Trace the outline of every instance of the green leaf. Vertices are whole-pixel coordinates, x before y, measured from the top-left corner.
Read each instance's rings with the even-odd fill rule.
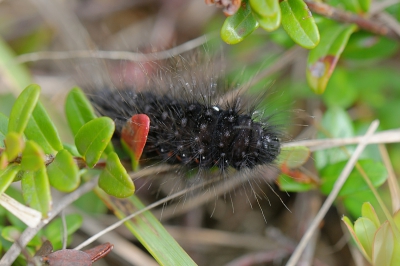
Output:
[[[183,265],[188,266],[197,265],[190,257],[179,245],[158,220],[150,211],[146,211],[135,217],[125,222],[126,227],[130,230],[146,249],[155,259],[160,265]],[[136,196],[132,196],[123,200],[122,204],[115,204],[115,200],[111,199],[103,190],[97,188],[95,191],[105,203],[114,213],[119,219],[126,217],[126,213],[132,213],[145,207]]]
[[[354,230],[354,227],[352,223],[348,217],[344,216],[343,215],[342,221],[344,222],[352,237],[358,247],[358,248],[364,256],[369,262],[371,262],[371,258],[369,257],[361,243],[356,234]]]
[[[366,218],[367,218],[373,222],[376,228],[377,228],[381,225],[378,217],[376,213],[374,208],[373,207],[369,202],[365,202],[362,206],[362,216]]]
[[[358,99],[359,95],[361,92],[353,83],[358,81],[348,70],[337,66],[331,77],[329,81],[326,89],[322,96],[324,103],[329,107],[338,107],[344,109],[350,108]],[[347,86],[343,86],[344,83]]]
[[[46,154],[53,154],[57,151],[63,149],[63,146],[55,126],[48,115],[42,104],[39,102],[33,111],[32,116],[29,120],[26,128],[24,132],[27,139],[35,141],[42,148]]]
[[[398,230],[400,230],[400,210],[398,210],[393,216],[394,223],[395,223]]]
[[[26,204],[35,209],[41,212],[44,217],[47,217],[49,210],[50,212],[52,202],[51,197],[49,181],[46,173],[46,169],[44,164],[41,169],[35,172],[31,171],[25,172],[23,176],[21,181],[22,193]]]
[[[309,148],[302,146],[298,146],[294,147],[284,147],[278,159],[279,164],[285,164],[288,168],[292,169],[297,168],[303,165],[308,160],[310,156],[310,152]]]
[[[391,266],[391,260],[394,248],[394,238],[392,230],[388,221],[384,222],[376,233],[373,244],[372,257],[372,261],[373,265],[386,266]]]
[[[16,226],[7,226],[2,229],[1,230],[1,236],[6,240],[11,241],[9,242],[14,242],[17,240],[18,240],[22,233],[20,228]],[[35,236],[26,244],[29,246],[35,247],[40,245],[41,243],[39,236]]]
[[[371,0],[358,0],[361,8],[364,13],[365,11],[365,13],[369,11],[371,3]]]
[[[100,175],[99,182],[99,187],[103,189],[107,194],[120,198],[124,198],[133,195],[135,188],[133,181],[127,173],[125,168],[122,165],[116,153],[109,153],[106,164],[106,168],[104,169]]]
[[[2,78],[7,84],[11,84],[13,87],[21,90],[27,86],[32,83],[32,81],[29,72],[24,65],[15,63],[15,53],[10,48],[6,42],[0,37],[0,71],[2,74]]]
[[[352,33],[357,29],[357,25],[344,25],[336,23],[325,28],[321,35],[321,40],[318,46],[309,53],[306,73],[308,82],[312,90],[316,93],[320,94],[324,92],[330,78],[335,68],[340,56],[344,49]]]
[[[389,57],[397,52],[399,46],[398,42],[392,40],[382,36],[373,35],[369,33],[360,31],[352,34],[343,52],[342,57],[348,59],[366,60],[377,59],[383,59]]]
[[[66,150],[61,150],[56,156],[54,160],[47,168],[47,172],[49,179],[51,185],[55,188],[63,192],[70,192],[76,189],[79,185],[80,181],[79,170],[71,154]]]
[[[364,248],[366,252],[369,256],[369,258],[372,258],[372,253],[373,239],[377,228],[373,222],[367,218],[363,217],[362,217],[358,219],[357,220],[354,225],[354,229],[357,236],[357,237]]]
[[[73,204],[77,207],[82,211],[88,214],[103,214],[107,213],[108,209],[107,207],[98,197],[93,191],[91,191],[79,197]]]
[[[345,9],[352,12],[359,14],[363,14],[369,11],[371,0],[347,0],[343,1],[340,1],[341,4],[344,5]]]
[[[74,135],[74,137],[82,126],[96,117],[93,109],[90,103],[83,92],[77,87],[71,90],[67,96],[66,100],[65,109],[67,120],[70,127]]]
[[[110,118],[106,117],[101,117],[92,120],[87,123],[80,128],[75,137],[75,144],[79,152],[84,158],[89,167],[93,167],[97,163],[106,147],[110,141],[112,136],[115,129],[115,124]]]
[[[7,135],[8,129],[8,121],[9,119],[4,114],[0,113],[0,147],[4,148],[5,147],[4,144],[5,136]]]
[[[22,91],[13,106],[11,112],[8,125],[8,132],[15,132],[21,134],[23,133],[26,127],[34,109],[38,101],[40,93],[40,88],[37,84],[32,84]]]
[[[13,161],[23,149],[25,144],[23,140],[21,135],[17,133],[13,132],[9,132],[6,136],[5,138],[6,154],[9,161]]]
[[[11,242],[15,242],[20,237],[21,233],[21,229],[17,227],[13,226],[7,226],[3,228],[2,228],[1,232],[1,236],[6,240]]]
[[[239,9],[234,15],[227,18],[224,23],[221,30],[221,36],[222,40],[229,44],[235,44],[241,42],[244,38],[252,33],[258,27],[258,23],[252,11],[250,6],[247,2],[243,2]]]
[[[318,139],[329,138],[339,138],[354,137],[354,127],[352,121],[347,112],[340,108],[336,107],[330,107],[325,113],[322,119],[321,125],[323,128],[321,133],[318,133]],[[329,149],[330,150],[319,151],[315,152],[315,156],[314,156],[317,168],[320,169],[327,165],[339,162],[340,161],[347,160],[349,156],[339,148]],[[346,148],[350,154],[354,149],[354,147],[350,146]]]
[[[281,22],[281,12],[279,2],[279,0],[250,0],[249,2],[252,8],[261,27],[265,29],[267,31],[272,31],[276,30],[279,26]]]
[[[387,171],[385,166],[380,162],[375,162],[372,160],[367,159],[365,160],[361,160],[358,162],[365,172],[366,172],[374,187],[378,187],[386,181],[387,177]],[[327,195],[331,192],[333,186],[343,169],[347,162],[348,161],[345,161],[329,165],[324,168],[320,171],[321,179],[321,192]],[[347,180],[340,191],[338,195],[340,197],[344,196],[348,196],[358,192],[369,190],[369,188],[359,171],[355,168],[350,174]]]
[[[391,264],[389,265],[394,266],[400,265],[400,240],[399,242],[398,240],[394,242],[393,254],[392,257]]]
[[[319,32],[316,24],[312,15],[304,1],[300,0],[286,0],[279,3],[282,11],[282,25],[284,29],[293,40],[295,42],[304,48],[311,49],[317,46],[320,40]]]
[[[62,248],[63,227],[61,218],[55,218],[49,225],[45,227],[44,232],[44,234],[48,240],[52,243],[53,247],[54,250],[58,250]],[[66,223],[67,229],[67,235],[70,236],[80,228],[82,224],[83,220],[81,216],[77,214],[71,214],[65,216]],[[67,241],[67,243],[69,242],[71,241]]]
[[[292,192],[302,192],[311,190],[316,188],[315,184],[314,184],[307,182],[303,182],[300,180],[296,179],[284,174],[282,174],[277,178],[277,183],[281,191]]]
[[[32,141],[27,141],[25,145],[25,148],[22,154],[22,156],[21,167],[23,171],[36,171],[43,167],[44,165],[45,159],[45,155],[43,151],[39,145]]]
[[[89,101],[80,88],[74,87],[69,93],[66,100],[65,109],[66,114],[68,123],[74,135],[75,136],[79,130],[83,125],[97,117]],[[110,152],[114,151],[114,150],[112,145],[110,141],[105,151],[106,155]]]
[[[353,194],[345,196],[341,198],[344,206],[347,211],[354,217],[361,217],[362,215],[362,206],[365,202],[369,202],[374,206],[379,206],[379,204],[376,198],[371,190],[364,190],[362,191],[353,193]]]
[[[6,190],[13,181],[16,175],[20,169],[20,166],[18,165],[12,165],[3,170],[0,170],[0,195]]]

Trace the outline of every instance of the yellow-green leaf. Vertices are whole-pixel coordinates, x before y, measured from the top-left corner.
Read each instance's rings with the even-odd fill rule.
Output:
[[[357,237],[364,248],[366,252],[369,256],[371,259],[372,255],[372,249],[374,236],[376,231],[378,227],[376,227],[374,223],[369,219],[364,217],[360,217],[355,223],[354,225],[354,229],[357,236]]]
[[[373,222],[376,228],[379,228],[381,224],[380,223],[379,219],[373,207],[369,202],[365,202],[362,206],[362,216],[367,218]]]
[[[394,248],[394,238],[392,230],[388,221],[384,222],[376,232],[373,244],[372,257],[372,261],[373,265],[386,266],[390,266]]]
[[[9,161],[13,161],[23,149],[25,144],[21,135],[15,132],[9,132],[6,136],[4,142],[5,142],[6,152],[7,157]]]
[[[310,156],[310,152],[309,148],[302,146],[297,146],[295,147],[283,148],[281,153],[278,159],[279,164],[285,164],[288,168],[292,169],[297,168],[304,164],[309,158]]]
[[[32,141],[27,141],[25,145],[25,148],[22,154],[22,156],[21,167],[23,171],[36,171],[40,169],[44,165],[45,159],[45,155],[43,151],[39,145]]]
[[[352,223],[348,217],[344,216],[343,216],[342,220],[345,224],[350,233],[350,234],[355,242],[358,248],[364,256],[370,263],[371,261],[371,259],[365,250],[363,246],[357,236],[354,230],[354,227]]]

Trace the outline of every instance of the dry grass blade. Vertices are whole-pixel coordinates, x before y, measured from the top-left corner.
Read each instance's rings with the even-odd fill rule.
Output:
[[[289,266],[295,266],[310,239],[312,238],[315,231],[336,198],[340,190],[346,181],[350,173],[354,167],[358,159],[362,152],[369,143],[369,139],[373,133],[377,128],[379,124],[379,121],[375,120],[370,126],[366,134],[364,135],[363,140],[359,144],[346,165],[342,172],[335,183],[333,188],[331,192],[318,213],[314,219],[313,223],[309,227],[298,245],[286,265]]]

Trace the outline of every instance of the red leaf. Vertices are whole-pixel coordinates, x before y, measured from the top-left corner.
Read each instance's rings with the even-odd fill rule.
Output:
[[[106,244],[99,245],[91,249],[83,251],[89,255],[92,261],[93,262],[94,262],[104,257],[109,253],[110,253],[114,246],[113,245],[109,243],[104,243]]]
[[[84,266],[91,266],[92,264],[92,260],[89,254],[86,253],[78,250],[64,249],[65,250],[60,250],[52,253],[44,257],[43,258],[43,262],[51,266],[63,266],[67,265]]]
[[[129,149],[133,152],[135,161],[136,160],[137,162],[140,158],[147,140],[147,138],[150,126],[150,120],[148,116],[144,114],[138,114],[131,117],[131,119],[127,122],[122,130],[121,136],[123,141],[125,142]]]

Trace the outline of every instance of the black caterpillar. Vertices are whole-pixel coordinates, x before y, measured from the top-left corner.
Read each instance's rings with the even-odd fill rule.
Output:
[[[276,159],[280,152],[280,145],[279,134],[275,126],[268,123],[268,121],[256,122],[251,113],[244,112],[240,107],[240,100],[236,100],[232,105],[228,104],[222,107],[211,103],[209,95],[202,95],[197,99],[191,94],[189,99],[181,96],[177,96],[172,93],[159,94],[151,92],[155,88],[149,88],[144,92],[137,93],[133,90],[103,90],[91,95],[91,100],[95,105],[101,115],[108,116],[116,121],[116,133],[120,133],[124,124],[135,114],[147,114],[150,119],[150,129],[147,142],[143,153],[148,159],[157,156],[169,164],[180,164],[191,167],[196,166],[207,169],[216,166],[222,170],[232,167],[238,170],[253,168],[258,165],[270,164]]]

